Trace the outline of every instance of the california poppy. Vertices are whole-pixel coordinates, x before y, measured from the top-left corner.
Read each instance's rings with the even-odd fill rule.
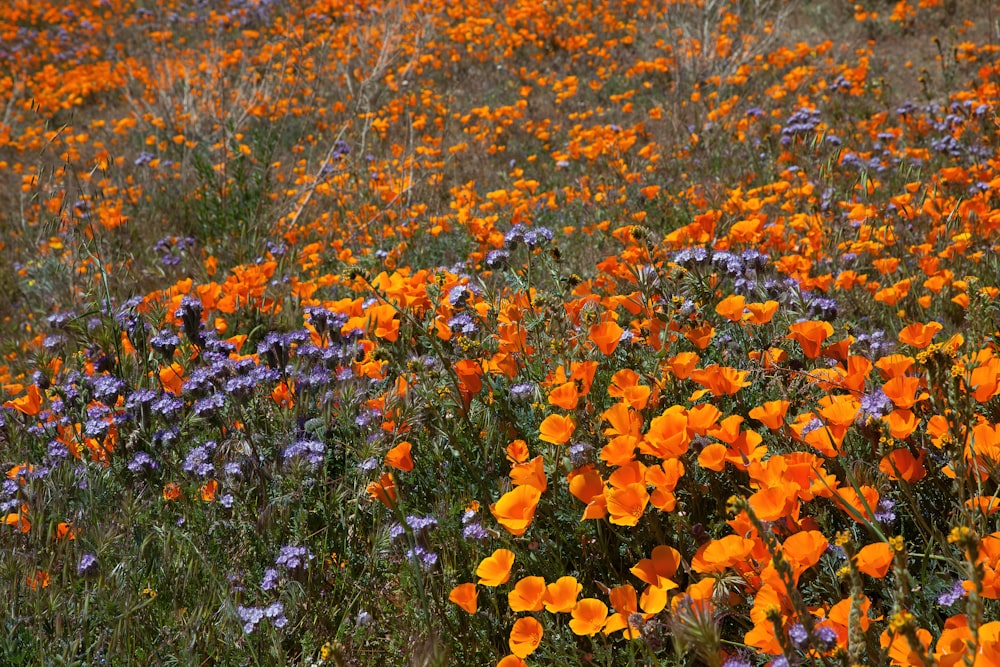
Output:
[[[539,621],[531,616],[519,618],[515,623],[510,632],[508,645],[513,655],[523,659],[533,652],[539,645],[544,634],[543,627]]]
[[[608,617],[608,606],[600,600],[593,598],[581,599],[572,612],[572,618],[569,623],[571,630],[578,635],[592,636],[602,630]]]
[[[476,575],[480,578],[478,583],[485,586],[493,587],[498,586],[508,581],[510,576],[510,571],[513,565],[515,557],[514,553],[506,549],[501,548],[494,551],[492,555],[487,557],[482,560],[476,570]]]
[[[819,356],[822,342],[833,334],[833,327],[828,321],[806,321],[793,324],[789,326],[790,333],[785,337],[798,342],[807,358],[814,359]]]
[[[560,415],[553,414],[548,416],[542,422],[539,427],[540,434],[539,439],[545,442],[556,444],[562,444],[567,443],[575,430],[576,424],[572,418]]]
[[[898,335],[898,339],[902,343],[909,345],[918,349],[924,349],[930,344],[934,336],[943,328],[942,324],[933,321],[926,324],[918,323],[911,324],[901,330]]]
[[[549,613],[567,612],[572,611],[577,603],[577,598],[583,587],[573,576],[562,576],[557,581],[547,585],[543,600],[544,607]]]
[[[606,321],[590,327],[589,336],[603,354],[608,355],[613,354],[619,343],[624,332],[623,328],[613,321]]]
[[[858,571],[869,575],[877,579],[884,578],[893,561],[894,553],[893,549],[887,542],[876,542],[860,549],[854,557],[854,561]]]
[[[543,577],[537,576],[528,576],[519,580],[508,594],[508,603],[512,611],[519,612],[535,612],[543,609],[543,600],[546,590],[546,584]]]
[[[388,451],[385,458],[386,464],[399,470],[405,472],[413,471],[414,464],[411,455],[412,444],[407,441],[403,441]]]
[[[500,524],[514,536],[522,536],[531,523],[541,495],[541,491],[533,485],[522,485],[505,494],[495,503],[490,506],[491,512]]]
[[[458,585],[453,588],[449,595],[449,600],[457,605],[468,613],[473,614],[477,612],[477,589],[475,584],[471,583],[464,583]]]
[[[367,486],[366,491],[372,499],[377,499],[387,507],[391,509],[396,505],[397,498],[397,494],[394,477],[391,472],[386,472],[381,475],[378,481],[370,482]]]

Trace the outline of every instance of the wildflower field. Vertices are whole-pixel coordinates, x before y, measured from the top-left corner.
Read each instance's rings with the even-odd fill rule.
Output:
[[[0,13],[0,665],[369,665],[1000,666],[1000,6],[995,0],[469,0],[5,0]]]

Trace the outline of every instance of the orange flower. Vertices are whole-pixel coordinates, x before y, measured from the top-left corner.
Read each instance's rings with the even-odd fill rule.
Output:
[[[26,583],[33,591],[42,588],[48,587],[50,583],[50,575],[44,570],[37,569],[34,573],[27,576]]]
[[[34,384],[28,387],[27,394],[14,400],[6,401],[3,405],[3,407],[14,409],[28,416],[35,416],[40,412],[42,397],[38,387]]]
[[[544,607],[549,613],[567,612],[572,611],[577,603],[577,598],[583,587],[573,576],[563,576],[553,583],[547,585],[543,600]]]
[[[491,512],[500,524],[514,536],[522,536],[531,523],[541,495],[541,491],[533,485],[522,485],[505,494],[495,503],[490,506]]]
[[[736,534],[731,534],[719,539],[713,540],[700,547],[692,559],[692,569],[697,572],[708,574],[720,572],[737,564],[745,562],[755,546],[753,541]]]
[[[520,439],[518,439],[511,442],[506,449],[507,459],[512,463],[524,463],[528,458],[529,453],[526,442]]]
[[[215,480],[211,480],[200,487],[200,496],[203,502],[211,502],[215,500],[216,495],[218,488],[218,482]]]
[[[180,499],[182,495],[180,487],[176,482],[169,482],[164,485],[162,493],[164,500],[173,501]]]
[[[56,535],[57,539],[76,540],[76,532],[71,523],[67,522],[60,522],[56,528]]]
[[[944,328],[942,324],[933,321],[926,324],[918,323],[910,324],[899,332],[898,336],[899,342],[909,345],[918,349],[924,349],[930,344],[934,336]]]
[[[540,492],[544,492],[547,487],[547,481],[544,469],[544,462],[542,456],[538,456],[527,463],[515,464],[512,468],[510,473],[511,481],[514,486],[529,485],[535,487]]]
[[[22,533],[26,533],[30,531],[31,524],[27,517],[27,510],[26,506],[22,506],[21,511],[7,514],[4,518],[3,522],[7,525],[13,526]]]
[[[497,663],[496,667],[527,667],[527,663],[525,663],[523,659],[515,655],[507,655]]]
[[[164,390],[177,396],[181,394],[183,385],[184,369],[179,363],[175,362],[170,365],[159,369],[159,377]]]
[[[859,571],[878,579],[884,578],[893,560],[894,553],[892,548],[887,542],[877,542],[861,548],[855,556],[855,563]]]
[[[563,444],[569,441],[575,429],[576,425],[572,418],[554,414],[547,417],[539,426],[540,434],[539,439],[545,442],[556,444]]]
[[[613,354],[619,343],[625,330],[613,321],[606,321],[591,327],[589,333],[590,340],[592,340],[603,354],[608,355]]]
[[[473,614],[477,612],[477,589],[475,584],[471,583],[464,583],[458,585],[453,588],[449,595],[449,600],[457,605],[468,613]]]
[[[651,558],[641,560],[629,571],[642,581],[652,586],[657,586],[663,588],[676,588],[677,584],[672,581],[672,577],[676,574],[681,562],[681,554],[674,548],[663,544],[654,548],[651,554]]]
[[[738,295],[731,295],[718,303],[715,310],[722,317],[733,322],[740,322],[743,318],[746,300],[744,296]]]
[[[403,441],[388,451],[385,460],[386,464],[399,470],[405,472],[413,471],[414,464],[411,455],[412,444],[407,441]]]
[[[567,410],[575,410],[579,401],[579,393],[577,390],[575,382],[571,381],[562,384],[558,386],[549,393],[548,398],[548,403]]]
[[[543,628],[540,622],[533,617],[529,616],[517,620],[511,630],[508,643],[511,651],[515,656],[523,659],[533,652],[539,645],[543,636]]]
[[[830,544],[823,534],[816,530],[808,530],[796,533],[787,538],[782,545],[782,553],[785,559],[790,562],[796,575],[818,563],[822,555]]]
[[[880,644],[883,649],[887,649],[890,665],[898,665],[908,667],[929,667],[930,663],[922,656],[926,655],[932,639],[931,633],[923,628],[916,628],[916,637],[922,645],[922,650],[918,651],[912,648],[909,638],[902,632],[890,634],[889,630],[883,631],[880,636]],[[984,661],[976,660],[974,664],[991,665],[998,664],[992,661]]]
[[[729,367],[721,367],[715,363],[703,369],[696,369],[691,374],[691,379],[697,383],[711,390],[713,396],[732,395],[751,383],[745,379],[748,372]]]
[[[797,488],[782,484],[782,485],[762,489],[749,496],[748,501],[758,518],[764,521],[772,522],[790,514],[797,503]]]
[[[926,470],[923,463],[927,452],[923,449],[919,450],[919,456],[915,458],[908,448],[897,448],[882,458],[878,468],[891,479],[901,479],[911,484],[921,480],[926,476]]]
[[[602,630],[608,617],[609,607],[600,600],[593,598],[586,598],[581,600],[572,611],[572,618],[569,623],[571,630],[578,635],[592,636]]]
[[[494,587],[506,583],[509,579],[511,570],[515,557],[514,553],[506,549],[501,548],[494,551],[492,555],[483,559],[477,568],[476,575],[480,578],[478,583],[485,586]]]
[[[387,472],[382,474],[377,482],[370,482],[367,486],[366,491],[372,499],[377,499],[390,509],[396,505],[397,499],[397,493],[394,478],[391,472]]]
[[[628,484],[620,488],[610,488],[605,490],[605,495],[608,512],[611,516],[610,520],[611,524],[626,526],[636,526],[650,500],[645,482]]]
[[[543,577],[537,576],[529,576],[521,579],[508,594],[508,602],[512,611],[519,612],[535,612],[543,609],[543,601],[546,591],[546,585]]]
[[[798,342],[807,358],[814,359],[820,355],[822,342],[833,334],[833,328],[831,324],[825,321],[806,321],[793,324],[789,326],[790,333],[785,337]]]
[[[784,418],[790,403],[784,400],[773,400],[751,409],[748,416],[759,421],[772,430],[779,430],[784,423]]]
[[[779,306],[777,301],[770,300],[763,303],[750,303],[746,304],[746,308],[749,312],[744,316],[751,324],[760,325],[766,324],[771,321]]]
[[[893,402],[897,408],[910,409],[918,400],[922,400],[926,395],[916,395],[920,385],[920,379],[916,377],[895,377],[884,383],[882,387],[883,391]]]

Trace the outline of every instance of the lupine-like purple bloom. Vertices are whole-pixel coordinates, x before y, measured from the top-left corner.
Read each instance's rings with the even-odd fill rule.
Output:
[[[280,577],[278,570],[274,568],[267,568],[262,578],[261,587],[262,590],[271,590],[277,587]]]
[[[795,623],[788,631],[788,636],[795,648],[801,650],[805,648],[809,638],[809,634],[805,627],[799,623]]]
[[[313,559],[314,555],[306,547],[294,546],[285,546],[281,548],[278,556],[275,561],[275,564],[289,570],[305,565],[308,561]]]
[[[965,596],[967,592],[963,585],[963,581],[957,580],[950,589],[940,594],[937,599],[937,603],[941,606],[948,607],[954,604],[960,599]]]
[[[295,458],[301,458],[311,465],[316,466],[323,462],[325,450],[325,445],[317,440],[307,439],[298,440],[287,446],[283,452],[283,457],[286,461]]]
[[[144,468],[154,470],[159,467],[158,463],[154,460],[145,452],[137,452],[127,467],[129,470],[136,473],[141,472]]]
[[[96,556],[89,553],[87,553],[82,556],[78,565],[78,574],[82,576],[87,574],[96,566],[97,560]]]

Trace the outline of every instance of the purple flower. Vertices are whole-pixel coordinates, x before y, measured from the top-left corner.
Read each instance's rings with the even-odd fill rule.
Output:
[[[967,594],[962,581],[958,579],[950,589],[940,594],[937,599],[937,603],[943,607],[948,607],[956,603],[956,602]]]
[[[78,574],[82,576],[89,573],[96,564],[97,563],[97,559],[95,555],[88,553],[82,556],[78,565]]]
[[[279,573],[277,569],[273,568],[268,568],[265,572],[262,580],[261,587],[262,590],[271,590],[277,587],[279,580]]]
[[[788,636],[794,647],[800,650],[806,646],[809,638],[809,634],[805,627],[799,623],[795,623],[788,631]]]
[[[289,546],[282,547],[276,560],[275,564],[288,570],[292,570],[304,565],[315,557],[306,547]]]
[[[286,447],[283,453],[283,457],[286,461],[296,458],[300,458],[304,460],[309,464],[313,466],[317,466],[322,463],[325,451],[325,445],[321,442],[309,439],[302,439],[294,442]]]

